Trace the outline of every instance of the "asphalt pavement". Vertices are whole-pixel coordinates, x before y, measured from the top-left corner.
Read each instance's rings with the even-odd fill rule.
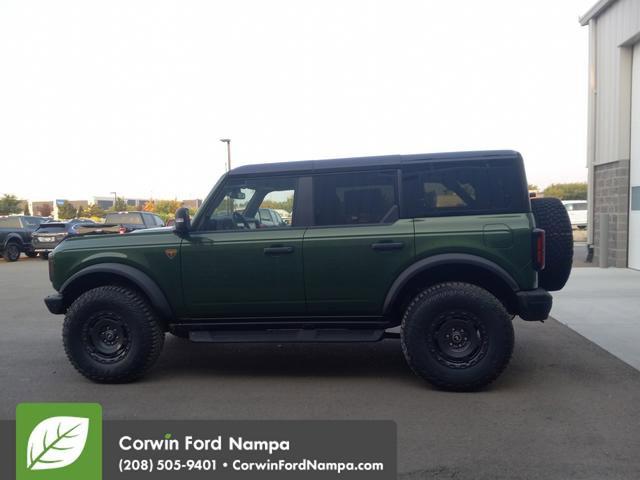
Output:
[[[397,340],[371,344],[302,345],[248,344],[217,345],[195,344],[168,336],[162,356],[151,374],[140,382],[127,385],[96,385],[75,373],[64,355],[61,343],[62,317],[48,314],[41,299],[50,292],[46,261],[23,259],[13,264],[0,261],[0,419],[13,419],[16,403],[28,401],[96,401],[102,404],[106,419],[391,419],[397,422],[400,479],[640,479],[640,373],[560,323],[550,320],[542,324],[516,320],[516,346],[513,360],[501,378],[484,392],[463,394],[437,391],[414,376],[406,366]]]

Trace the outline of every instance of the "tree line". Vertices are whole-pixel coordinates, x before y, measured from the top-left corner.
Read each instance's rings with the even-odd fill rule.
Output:
[[[97,218],[104,217],[108,212],[131,211],[144,211],[151,212],[156,214],[165,220],[174,216],[176,210],[182,206],[181,202],[177,200],[157,200],[151,199],[143,205],[133,206],[127,204],[124,198],[117,196],[114,206],[108,209],[102,209],[98,204],[90,204],[87,206],[78,206],[77,208],[70,202],[65,200],[63,204],[58,207],[58,217],[62,219],[83,218]],[[0,215],[22,214],[27,215],[31,215],[27,203],[20,200],[14,195],[8,194],[4,194],[0,199]],[[39,207],[39,214],[46,217],[51,216],[53,212],[52,206],[47,203]],[[191,214],[195,213],[195,209],[191,209]]]

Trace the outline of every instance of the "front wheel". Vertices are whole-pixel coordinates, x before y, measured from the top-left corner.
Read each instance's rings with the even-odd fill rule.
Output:
[[[73,366],[83,375],[89,379],[100,383],[121,383],[133,381],[144,375],[156,361],[161,351],[164,341],[164,333],[154,312],[144,297],[134,291],[120,286],[103,286],[84,292],[70,307],[65,318],[63,329],[63,342],[66,353]]]
[[[402,345],[406,360],[414,372],[438,388],[456,391],[470,391],[479,389],[489,384],[497,378],[509,362],[514,346],[514,333],[510,316],[500,301],[489,292],[475,285],[457,282],[447,282],[430,287],[416,296],[407,309],[403,318],[401,337]]]

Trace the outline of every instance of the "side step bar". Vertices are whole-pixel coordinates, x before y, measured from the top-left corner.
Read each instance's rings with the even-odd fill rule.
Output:
[[[385,336],[385,329],[364,329],[328,328],[312,329],[290,328],[276,328],[278,329],[244,330],[193,330],[189,332],[189,339],[194,342],[203,343],[267,343],[271,342],[280,343],[309,343],[338,342],[376,342],[382,340]]]

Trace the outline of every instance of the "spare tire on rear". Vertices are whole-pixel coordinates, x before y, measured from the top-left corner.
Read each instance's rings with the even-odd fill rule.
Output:
[[[545,230],[546,248],[546,256],[545,267],[539,274],[538,286],[549,291],[556,291],[562,289],[569,277],[571,271],[573,258],[573,239],[571,223],[565,207],[558,198],[531,198],[531,208],[535,219],[536,227]]]

